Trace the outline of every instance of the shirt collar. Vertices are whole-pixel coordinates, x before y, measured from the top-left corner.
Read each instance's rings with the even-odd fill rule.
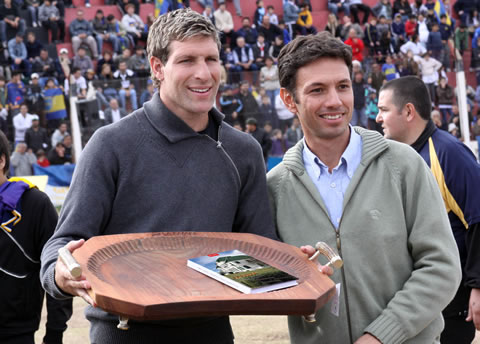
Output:
[[[349,143],[348,144],[340,159],[339,164],[333,169],[335,170],[339,169],[345,163],[347,174],[351,179],[356,168],[359,164],[361,160],[362,140],[360,135],[355,131],[351,125],[349,125],[350,133]],[[320,176],[323,169],[324,173],[329,169],[310,149],[303,138],[304,149],[303,152],[303,158],[305,167],[309,166],[315,171],[315,175]]]
[[[165,106],[161,100],[158,91],[152,97],[152,99],[144,104],[144,111],[147,118],[151,125],[171,143],[174,143],[199,135],[191,128],[182,120]],[[221,125],[224,115],[214,108],[212,108],[209,113],[217,125]]]

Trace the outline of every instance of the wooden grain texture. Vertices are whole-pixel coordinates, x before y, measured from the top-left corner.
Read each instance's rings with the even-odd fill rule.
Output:
[[[334,293],[334,284],[330,279],[319,272],[315,263],[309,261],[303,253],[296,247],[252,234],[239,233],[177,232],[150,233],[98,236],[90,239],[79,249],[74,252],[74,256],[80,264],[87,279],[92,285],[91,295],[100,308],[112,313],[139,320],[157,320],[186,317],[221,315],[305,315],[313,313],[326,303]],[[299,285],[291,288],[260,294],[244,294],[231,288],[188,267],[187,260],[191,258],[234,249],[239,250],[299,278]]]

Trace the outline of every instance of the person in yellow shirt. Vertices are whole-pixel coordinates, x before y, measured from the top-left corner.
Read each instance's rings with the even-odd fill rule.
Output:
[[[315,34],[317,33],[317,29],[313,26],[313,19],[311,13],[307,4],[303,4],[302,6],[301,4],[301,12],[300,12],[298,17],[297,24],[304,28],[307,35],[308,34]]]

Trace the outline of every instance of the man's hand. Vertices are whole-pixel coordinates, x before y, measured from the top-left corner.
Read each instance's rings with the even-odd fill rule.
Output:
[[[473,321],[474,324],[477,331],[480,330],[480,289],[478,288],[473,288],[471,292],[469,303],[469,308],[468,315],[466,319],[466,321]]]
[[[304,245],[306,246],[301,246],[300,248],[303,253],[307,254],[308,258],[312,257],[315,253],[316,252],[315,248],[309,245]],[[317,262],[318,266],[318,268],[320,271],[328,276],[332,276],[334,271],[332,270],[334,269],[329,266],[324,266]]]
[[[70,273],[65,265],[61,260],[62,259],[58,259],[55,268],[55,282],[58,287],[64,292],[75,296],[79,296],[83,298],[86,302],[95,307],[96,305],[95,303],[88,293],[87,290],[91,289],[91,285],[86,279],[85,275],[83,273],[79,278],[74,278]],[[84,244],[84,238],[76,241],[70,241],[65,247],[72,253]]]
[[[367,333],[363,335],[353,344],[381,344],[383,343],[370,334]]]

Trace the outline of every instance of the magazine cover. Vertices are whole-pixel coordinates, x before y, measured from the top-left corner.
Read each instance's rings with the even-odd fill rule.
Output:
[[[289,287],[297,285],[297,278],[266,263],[237,250],[227,251],[194,258],[188,260],[187,265],[192,268],[224,283],[245,293],[257,293],[275,290]]]

